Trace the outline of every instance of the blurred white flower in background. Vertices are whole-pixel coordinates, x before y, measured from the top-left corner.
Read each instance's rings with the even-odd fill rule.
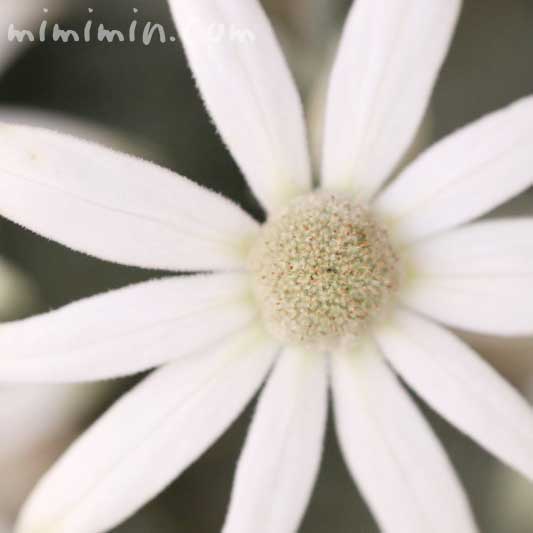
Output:
[[[57,458],[59,454],[79,432],[81,421],[97,400],[102,388],[92,386],[1,385],[0,393],[0,533],[12,533],[14,520],[22,503],[37,480]],[[7,39],[8,26],[13,23],[18,28],[35,29],[44,15],[51,19],[75,3],[71,0],[48,0],[44,5],[49,9],[45,15],[36,1],[22,0],[1,0],[0,9],[0,77],[29,43],[10,43]],[[87,139],[98,140],[114,146],[129,149],[132,145],[114,132],[60,114],[12,106],[0,105],[0,121],[37,126],[46,124],[58,130],[78,135]],[[28,313],[36,305],[39,298],[38,289],[30,278],[7,259],[0,255],[0,322]],[[2,243],[0,231],[0,252]]]
[[[29,311],[30,307],[36,296],[36,290],[33,284],[26,275],[0,254],[0,321],[16,316],[20,316]],[[1,249],[1,233],[0,235],[0,251]]]
[[[152,281],[90,298],[44,315],[0,327],[0,378],[8,381],[59,382],[117,377],[164,365],[124,397],[75,444],[38,485],[19,520],[18,533],[95,533],[111,529],[155,496],[212,444],[237,416],[267,378],[239,464],[224,533],[291,533],[298,528],[318,471],[327,410],[327,389],[331,385],[338,436],[348,467],[384,532],[408,533],[477,531],[465,496],[445,453],[394,372],[445,418],[506,463],[533,479],[533,414],[530,406],[469,347],[436,323],[510,337],[533,333],[533,219],[467,223],[528,188],[533,182],[533,98],[527,98],[467,126],[428,149],[383,189],[417,132],[456,24],[459,0],[358,1],[349,16],[329,83],[320,192],[313,192],[302,107],[274,35],[256,1],[169,0],[195,79],[218,129],[269,217],[262,227],[231,202],[157,166],[73,138],[34,128],[2,126],[0,130],[0,213],[43,236],[102,259],[138,267],[210,273]],[[201,29],[216,22],[254,30],[255,40],[246,44],[228,38],[213,45],[203,32],[191,31],[191,19]]]
[[[0,77],[6,71],[14,57],[20,52],[23,45],[19,43],[10,43],[7,38],[9,25],[14,24],[18,27],[33,28],[38,19],[42,17],[42,12],[37,9],[35,2],[26,2],[18,0],[3,0],[0,4],[0,50]],[[8,316],[12,317],[29,309],[29,304],[35,296],[34,288],[28,278],[6,259],[0,255],[0,320],[5,320]],[[0,234],[0,251],[1,249],[1,232]]]
[[[71,385],[56,386],[18,385],[0,387],[0,473],[0,521],[7,525],[12,524],[21,505],[36,481],[57,458],[61,450],[72,441],[79,429],[83,412],[87,413],[90,403],[96,397],[94,386],[75,387]]]
[[[158,152],[155,147],[147,145],[146,141],[141,142],[112,129],[98,125],[87,120],[54,111],[52,112],[42,109],[22,107],[18,105],[0,103],[0,122],[36,126],[45,126],[50,129],[73,135],[89,140],[102,143],[128,152],[154,155]],[[8,28],[12,24],[19,29],[26,29],[33,32],[37,35],[41,23],[46,20],[49,28],[67,13],[80,5],[83,0],[0,0],[0,77],[6,72],[13,60],[22,54],[32,43],[26,38],[20,42],[16,40],[8,41]]]
[[[59,14],[79,0],[48,0],[41,2],[33,0],[1,0],[0,5],[0,72],[6,71],[10,64],[20,53],[23,48],[30,45],[30,41],[26,38],[20,43],[16,39],[11,42],[8,38],[10,25],[13,25],[14,29],[23,30],[38,31],[40,25],[42,21],[47,19],[54,20]]]
[[[94,395],[94,388],[69,386],[1,385],[0,393],[0,532],[11,533],[14,520],[20,506],[37,480],[55,460],[61,451],[74,437],[79,430],[81,413],[87,412],[89,392]],[[8,261],[0,257],[0,321],[24,314],[29,312],[36,302],[38,292],[31,281]]]

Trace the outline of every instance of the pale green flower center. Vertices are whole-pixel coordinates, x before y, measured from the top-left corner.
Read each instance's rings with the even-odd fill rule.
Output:
[[[278,338],[289,343],[312,343],[360,336],[371,320],[381,312],[398,287],[399,277],[398,257],[391,246],[387,232],[374,218],[367,208],[346,197],[323,192],[316,192],[296,199],[289,206],[266,222],[250,253],[249,265],[253,274],[255,295],[267,328]]]

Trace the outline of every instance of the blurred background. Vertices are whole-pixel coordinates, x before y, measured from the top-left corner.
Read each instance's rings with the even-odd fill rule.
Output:
[[[92,138],[155,161],[228,196],[259,218],[263,215],[214,130],[195,89],[179,43],[161,44],[156,38],[149,47],[139,43],[36,43],[11,50],[11,61],[0,76],[0,119],[21,116]],[[533,0],[467,0],[453,45],[441,75],[420,140],[422,146],[442,137],[460,126],[533,91]],[[13,397],[0,388],[0,520],[8,523],[31,484],[69,442],[135,380],[126,380],[61,392],[60,408],[47,409],[41,400],[28,407],[36,393]],[[23,304],[13,307],[11,318],[54,308],[83,297],[152,277],[154,273],[108,264],[77,254],[0,219],[0,253],[26,273],[33,298],[24,293]],[[227,504],[235,465],[251,414],[251,407],[222,439],[163,494],[126,523],[114,530],[118,533],[212,533],[220,530]],[[314,135],[319,136],[321,90],[350,0],[263,0],[291,64],[307,108]],[[423,409],[451,457],[468,492],[483,533],[531,533],[533,529],[533,487],[501,465],[427,409]],[[376,526],[344,467],[330,427],[321,472],[301,533],[376,533]],[[63,27],[82,31],[88,19],[126,32],[134,17],[142,27],[147,20],[162,24],[171,35],[175,34],[165,0],[13,0],[19,7],[25,5],[28,24],[38,25],[42,19],[59,20]],[[509,344],[485,337],[467,336],[470,341],[533,400],[533,340],[519,339]],[[46,413],[50,421],[32,441],[33,449],[11,449],[8,461],[2,462],[2,443],[15,438],[16,428],[7,423],[18,407],[27,414],[19,420],[28,423]],[[491,216],[533,214],[533,192],[529,191]],[[5,40],[6,7],[12,0],[0,0],[1,38]],[[24,479],[17,491],[11,490],[14,480]]]

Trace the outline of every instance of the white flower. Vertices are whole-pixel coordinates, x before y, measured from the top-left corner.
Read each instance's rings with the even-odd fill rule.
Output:
[[[31,298],[32,288],[26,277],[6,259],[0,255],[0,320],[4,320],[9,317],[13,317],[21,309],[27,307],[28,302]],[[5,0],[0,6],[0,26],[1,32],[7,42],[7,29],[10,23],[26,23],[30,22],[28,19],[27,4],[22,5],[18,0]],[[4,42],[0,42],[0,75],[2,75],[9,65],[16,52],[16,45],[11,43]],[[35,13],[35,6],[32,6],[32,12]]]
[[[63,385],[59,386],[47,385],[11,385],[0,387],[0,425],[3,437],[0,441],[0,470],[2,474],[0,481],[0,523],[10,523],[36,481],[53,462],[61,451],[74,437],[84,410],[88,410],[90,398],[94,397],[94,386]]]
[[[473,331],[512,336],[533,334],[533,219],[499,220],[462,226],[533,184],[533,99],[528,98],[479,120],[431,147],[384,189],[385,184],[416,132],[450,41],[460,6],[455,0],[358,0],[349,17],[331,79],[327,110],[320,194],[313,191],[301,104],[269,24],[256,1],[173,0],[169,1],[200,91],[222,136],[269,216],[264,228],[229,201],[157,166],[45,130],[7,126],[0,128],[0,214],[71,248],[106,260],[139,267],[209,273],[151,281],[81,301],[41,316],[0,327],[0,379],[6,381],[51,382],[104,379],[162,366],[116,404],[66,454],[36,488],[19,521],[17,533],[95,533],[111,529],[155,496],[202,454],[235,419],[267,378],[238,468],[224,533],[287,533],[296,531],[308,501],[320,461],[330,383],[339,440],[349,469],[384,531],[398,533],[459,533],[477,531],[466,498],[441,446],[396,376],[395,372],[441,415],[509,465],[533,479],[533,419],[531,407],[472,350],[433,320]],[[213,44],[204,30],[214,23],[253,30],[254,41],[223,39]]]
[[[14,0],[2,0],[0,4],[0,33],[1,37],[0,48],[0,71],[6,70],[13,60],[21,51],[26,46],[31,42],[29,35],[33,36],[34,42],[38,40],[38,34],[42,20],[49,20],[49,24],[56,23],[55,19],[58,13],[66,11],[66,8],[73,5],[76,0],[46,0],[46,2],[41,2]],[[14,30],[21,32],[25,30],[29,32],[22,37],[22,32],[20,37],[21,41],[16,38],[15,34],[11,34],[10,27]]]

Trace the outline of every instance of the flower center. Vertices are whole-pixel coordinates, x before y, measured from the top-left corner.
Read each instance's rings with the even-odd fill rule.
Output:
[[[398,286],[399,278],[398,258],[391,246],[387,232],[373,217],[365,207],[343,196],[322,192],[316,192],[295,199],[289,206],[266,222],[250,252],[249,265],[253,274],[255,294],[264,320],[271,333],[285,342],[296,343],[334,342],[345,337],[359,336],[370,321],[378,315]]]

